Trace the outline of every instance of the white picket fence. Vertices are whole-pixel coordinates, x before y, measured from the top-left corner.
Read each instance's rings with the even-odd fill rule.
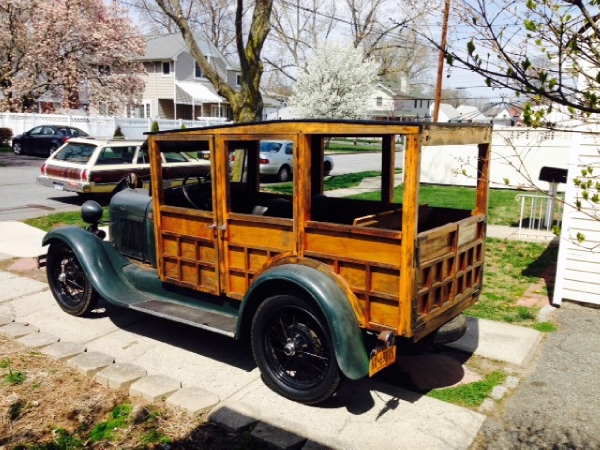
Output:
[[[189,120],[148,119],[117,117],[87,116],[56,114],[6,113],[0,113],[0,127],[11,129],[14,137],[38,125],[45,124],[74,126],[83,130],[92,136],[100,138],[112,137],[118,126],[126,137],[132,139],[144,139],[144,133],[151,130],[152,123],[156,120],[161,131],[172,129],[191,128],[204,127],[228,123],[226,119],[221,117],[207,117],[200,120]]]

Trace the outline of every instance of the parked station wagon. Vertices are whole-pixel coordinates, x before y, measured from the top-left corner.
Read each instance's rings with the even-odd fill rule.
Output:
[[[467,328],[462,312],[477,301],[482,285],[488,189],[491,127],[487,125],[314,120],[265,122],[153,133],[148,138],[151,162],[151,187],[146,190],[131,176],[129,188],[115,195],[110,202],[110,240],[97,228],[103,211],[93,200],[83,204],[82,217],[90,224],[87,230],[75,227],[58,228],[48,233],[42,242],[50,248],[39,264],[47,266],[48,283],[61,309],[78,317],[94,310],[99,296],[114,304],[240,339],[250,337],[252,351],[265,383],[278,394],[299,402],[316,405],[334,395],[343,377],[354,380],[373,375],[396,361],[398,343],[441,342],[460,338]],[[419,203],[421,153],[436,145],[460,145],[476,155],[477,188],[469,211]],[[359,198],[340,198],[324,189],[324,150],[327,142],[362,139],[381,149],[369,156],[380,160],[380,189]],[[295,143],[293,194],[269,193],[259,181],[260,140],[288,140]],[[177,187],[163,188],[168,175],[162,154],[172,152],[209,152],[210,171],[201,171]],[[394,180],[400,166],[405,184],[401,195],[395,197]],[[234,167],[230,167],[230,152],[236,155]],[[401,136],[404,146],[396,148]]]
[[[73,192],[86,195],[93,194],[113,194],[126,188],[129,175],[134,174],[140,179],[150,178],[150,160],[148,148],[144,141],[136,140],[80,138],[73,138],[47,159],[42,166],[37,179],[38,184],[58,190]],[[165,171],[169,173],[168,186],[181,183],[185,177],[197,175],[203,169],[208,167],[206,162],[198,160],[183,152],[162,152],[161,159]]]

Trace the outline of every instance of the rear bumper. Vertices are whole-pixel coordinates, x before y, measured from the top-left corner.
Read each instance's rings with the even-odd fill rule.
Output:
[[[38,184],[60,191],[72,192],[85,194],[92,193],[108,193],[112,192],[115,186],[111,185],[97,185],[93,183],[49,177],[45,175],[38,175],[36,179]]]

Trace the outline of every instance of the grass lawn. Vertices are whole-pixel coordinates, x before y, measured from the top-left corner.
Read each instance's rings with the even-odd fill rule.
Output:
[[[466,311],[467,315],[474,317],[534,327],[540,331],[553,331],[554,327],[544,323],[538,323],[536,319],[537,308],[532,308],[516,305],[516,301],[521,298],[531,285],[538,282],[544,270],[557,260],[558,246],[537,243],[487,238],[486,243],[486,250],[484,272],[483,288],[478,302]],[[545,287],[540,294],[551,295]]]

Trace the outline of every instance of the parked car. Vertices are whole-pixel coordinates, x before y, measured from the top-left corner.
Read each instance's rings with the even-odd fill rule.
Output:
[[[264,176],[276,176],[279,181],[285,182],[290,180],[293,174],[293,141],[270,141],[264,140],[260,142],[260,158],[259,160],[260,174]],[[324,156],[324,175],[328,176],[333,168],[333,159],[328,156]]]
[[[138,179],[149,179],[150,172],[149,153],[144,141],[113,139],[75,138],[69,141],[45,161],[37,178],[37,183],[54,189],[75,192],[79,194],[113,194],[127,187],[128,178],[132,173],[137,175]],[[165,172],[163,183],[167,186],[180,184],[183,179],[188,176],[194,177],[208,173],[209,164],[191,157],[185,152],[165,152],[161,154]]]
[[[261,176],[276,176],[279,181],[284,182],[291,180],[293,172],[293,143],[290,141],[266,141],[260,141],[259,172]],[[324,156],[324,176],[328,176],[333,169],[333,159],[329,156]],[[199,157],[206,160],[210,159],[210,155],[208,151],[204,151],[199,153]],[[235,160],[233,153],[230,158],[233,164]]]
[[[45,125],[39,125],[24,133],[13,138],[12,143],[13,150],[15,154],[32,155],[36,154],[44,156],[49,156],[72,137],[87,137],[89,135],[81,129],[69,126]]]

